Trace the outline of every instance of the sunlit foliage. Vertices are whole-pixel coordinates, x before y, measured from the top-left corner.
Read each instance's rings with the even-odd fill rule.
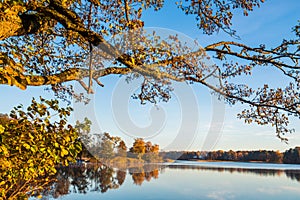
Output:
[[[73,127],[67,123],[67,118],[70,114],[72,108],[60,108],[57,100],[45,100],[41,98],[40,101],[33,99],[31,105],[24,109],[22,105],[14,108],[4,122],[0,127],[0,199],[26,199],[28,195],[37,195],[39,191],[51,181],[50,175],[54,175],[56,172],[55,166],[62,165],[68,166],[69,162],[74,162],[78,152],[81,150],[81,145],[76,141],[77,137],[77,133]]]

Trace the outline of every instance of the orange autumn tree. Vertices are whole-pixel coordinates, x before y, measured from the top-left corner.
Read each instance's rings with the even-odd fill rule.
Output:
[[[158,144],[154,144],[154,145],[149,141],[145,142],[143,138],[136,138],[134,142],[132,147],[128,151],[133,154],[131,156],[137,157],[140,161],[142,159],[147,162],[161,162],[162,160],[162,159],[159,155],[159,146]]]
[[[144,140],[142,139],[144,138],[139,138],[135,139],[135,140],[132,147],[130,148],[130,152],[134,154],[135,154],[138,159],[142,159],[142,157],[146,152],[146,144]]]

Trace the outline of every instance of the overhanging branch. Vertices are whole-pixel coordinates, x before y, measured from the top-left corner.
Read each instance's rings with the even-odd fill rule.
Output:
[[[53,85],[66,82],[73,81],[80,81],[84,78],[89,77],[89,71],[88,69],[76,68],[72,68],[56,74],[44,76],[42,75],[23,75],[21,76],[17,74],[12,75],[9,71],[5,70],[8,68],[0,68],[0,84],[12,85],[16,85],[22,89],[26,89],[27,86],[34,86]],[[93,79],[97,79],[100,77],[106,76],[110,74],[126,74],[130,72],[131,70],[127,68],[114,67],[110,67],[95,71],[93,74]],[[23,86],[25,87],[20,87],[19,84],[25,85]],[[12,82],[11,79],[15,79]],[[98,80],[97,83],[101,83]]]

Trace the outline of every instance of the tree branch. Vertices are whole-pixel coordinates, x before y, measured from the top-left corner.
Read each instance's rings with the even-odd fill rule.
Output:
[[[249,60],[254,62],[257,63],[270,64],[278,68],[279,67],[285,67],[291,69],[300,69],[300,67],[297,63],[299,62],[297,62],[300,58],[300,54],[293,54],[286,52],[281,52],[280,49],[284,47],[282,46],[289,45],[299,45],[300,43],[299,41],[295,41],[291,43],[284,43],[282,44],[278,47],[272,50],[267,50],[264,48],[253,48],[246,46],[246,45],[234,42],[226,42],[222,41],[224,42],[220,42],[209,45],[204,48],[206,51],[210,51],[225,55],[229,55],[237,57],[245,60]],[[284,58],[291,59],[289,60],[295,64],[293,65],[289,64],[281,62],[282,61],[278,60]],[[241,48],[241,52],[233,51],[233,47],[236,47]],[[228,47],[231,46],[231,48]],[[249,54],[252,53],[252,55]]]
[[[27,86],[33,86],[52,85],[72,81],[79,81],[83,79],[84,78],[89,77],[89,71],[88,69],[76,68],[72,68],[56,74],[44,76],[42,75],[23,75],[22,77],[17,75],[13,76],[6,71],[6,68],[0,68],[0,84],[15,85],[19,87],[19,82],[23,81],[22,82],[23,86],[25,87],[20,89],[26,89]],[[96,70],[93,74],[93,79],[97,79],[100,77],[106,76],[110,74],[128,74],[132,70],[128,68],[113,67]],[[11,78],[15,79],[15,81],[10,81]],[[16,80],[18,83],[15,82]]]
[[[1,26],[0,33],[0,40],[3,40],[12,36],[19,36],[31,34],[38,32],[39,30],[48,26],[49,24],[47,23],[48,19],[42,18],[37,14],[29,14],[25,13],[26,9],[27,9],[25,5],[24,5],[19,4],[14,6],[8,7],[5,11],[1,11],[0,16],[0,28]],[[21,14],[18,13],[23,13]]]

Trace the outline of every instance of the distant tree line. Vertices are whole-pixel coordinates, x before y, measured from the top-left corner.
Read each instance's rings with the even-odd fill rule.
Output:
[[[163,159],[184,160],[207,160],[228,161],[251,162],[258,162],[275,163],[296,164],[300,164],[300,147],[296,147],[288,150],[284,152],[269,150],[244,151],[235,151],[231,150],[227,151],[220,150],[207,152],[203,151],[179,151],[161,152],[160,154]]]
[[[300,147],[297,147],[293,148],[292,150],[292,148],[288,150],[284,153],[283,162],[283,163],[292,164],[300,164]]]

